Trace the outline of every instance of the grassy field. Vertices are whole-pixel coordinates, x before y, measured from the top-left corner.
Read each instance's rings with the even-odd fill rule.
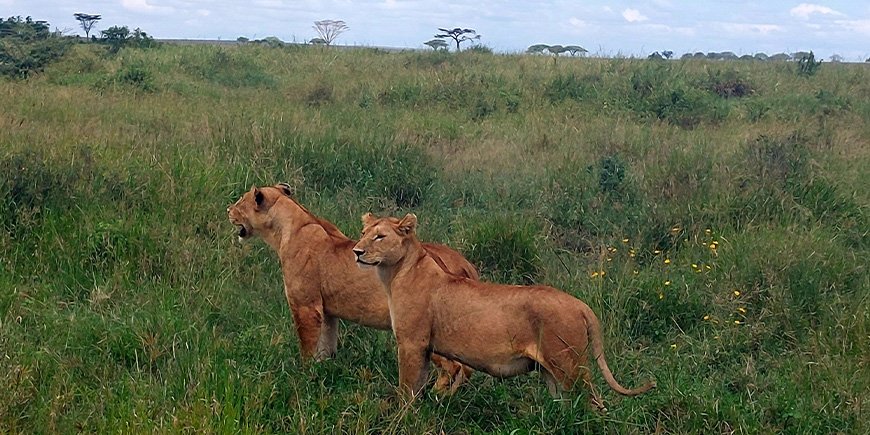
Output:
[[[363,49],[167,46],[107,54],[99,47],[79,44],[43,73],[24,80],[0,79],[0,391],[0,432],[77,432],[508,433],[863,433],[870,431],[870,220],[870,69],[865,65],[823,64],[815,75],[800,76],[794,63],[578,59],[462,53],[387,53]],[[478,373],[452,398],[429,393],[408,408],[397,401],[395,345],[392,335],[343,323],[337,358],[318,364],[301,363],[276,257],[263,242],[238,245],[224,209],[245,190],[283,180],[298,188],[300,201],[353,237],[359,233],[361,213],[418,214],[422,238],[451,244],[476,263],[488,280],[552,284],[588,302],[603,322],[608,359],[617,379],[629,387],[654,377],[659,388],[635,399],[604,391],[610,413],[602,416],[587,409],[582,393],[573,401],[553,402],[538,374],[501,381]]]

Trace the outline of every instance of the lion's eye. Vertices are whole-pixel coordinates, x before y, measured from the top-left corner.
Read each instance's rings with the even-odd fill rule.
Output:
[[[375,241],[381,240],[381,239],[385,238],[385,235],[379,234],[380,235],[376,235],[374,238]]]

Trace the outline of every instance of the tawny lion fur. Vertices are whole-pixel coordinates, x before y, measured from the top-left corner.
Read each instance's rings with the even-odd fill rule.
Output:
[[[380,282],[371,272],[362,270],[357,266],[352,249],[355,241],[347,237],[333,224],[317,217],[291,198],[291,188],[285,184],[258,188],[254,187],[228,208],[229,220],[238,227],[240,240],[259,236],[278,254],[283,274],[285,296],[293,317],[303,359],[314,358],[318,360],[334,355],[337,345],[338,318],[379,329],[391,329],[391,324],[388,303]],[[425,244],[424,248],[439,266],[448,272],[471,279],[478,279],[477,270],[459,253],[443,245]],[[436,382],[436,389],[453,391],[471,374],[471,369],[439,356],[433,356],[433,360],[443,371]]]
[[[358,263],[374,267],[388,295],[398,350],[400,390],[413,395],[420,391],[427,376],[429,354],[436,354],[458,361],[495,376],[506,378],[540,368],[552,395],[573,388],[579,378],[589,390],[591,403],[601,410],[605,409],[601,400],[592,388],[587,350],[591,352],[609,386],[620,394],[631,396],[640,394],[655,386],[654,381],[636,389],[626,389],[615,380],[605,360],[600,326],[597,317],[585,303],[568,294],[548,286],[515,286],[487,283],[445,273],[416,238],[417,217],[410,213],[402,219],[375,217],[367,213],[363,218],[363,235],[354,248]]]

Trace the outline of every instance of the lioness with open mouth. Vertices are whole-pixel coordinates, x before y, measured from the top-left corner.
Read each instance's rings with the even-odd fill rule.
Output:
[[[605,360],[599,320],[586,304],[568,294],[547,286],[512,286],[481,282],[445,273],[416,237],[417,217],[411,213],[402,218],[378,218],[366,213],[362,219],[364,227],[362,237],[353,249],[359,264],[375,268],[387,294],[398,348],[400,390],[413,396],[420,391],[427,377],[429,354],[435,354],[456,360],[497,377],[509,377],[540,368],[552,395],[572,388],[579,377],[589,390],[591,403],[601,411],[606,409],[592,387],[590,371],[587,365],[587,346],[591,345],[592,354],[609,386],[618,393],[629,396],[641,394],[654,387],[654,381],[635,389],[626,389],[615,380]]]
[[[351,249],[355,242],[346,236],[333,224],[317,217],[291,198],[291,186],[283,184],[259,188],[253,187],[227,209],[230,221],[238,227],[238,238],[244,240],[258,235],[278,254],[283,274],[285,295],[293,317],[303,359],[314,358],[319,360],[333,355],[336,351],[338,318],[379,329],[390,329],[391,323],[387,299],[378,280],[373,274],[358,267]],[[421,247],[447,274],[473,279],[478,279],[477,270],[459,253],[443,245],[426,243]],[[433,354],[432,360],[443,370],[436,381],[435,390],[453,392],[470,374],[472,369]]]

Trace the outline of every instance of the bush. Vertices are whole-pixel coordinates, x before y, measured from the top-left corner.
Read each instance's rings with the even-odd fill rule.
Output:
[[[464,238],[466,247],[463,251],[471,262],[479,267],[482,274],[497,282],[521,284],[532,284],[537,281],[541,268],[537,239],[540,230],[534,221],[516,216],[489,216],[475,215],[472,222],[467,223],[464,229]]]
[[[544,92],[544,96],[552,103],[557,103],[569,99],[580,101],[591,99],[596,97],[596,92],[595,85],[599,80],[599,76],[591,76],[579,77],[573,73],[564,75],[560,74],[553,78],[546,86]]]
[[[152,73],[143,65],[135,65],[129,65],[118,72],[115,78],[115,81],[122,84],[128,85],[148,93],[155,90]]]
[[[375,140],[364,143],[351,142],[330,135],[319,139],[303,138],[296,138],[285,145],[281,154],[301,170],[307,186],[316,191],[336,192],[349,187],[362,197],[377,197],[393,201],[398,207],[416,207],[421,203],[431,188],[438,171],[432,164],[427,154],[422,150],[408,145],[392,143]]]
[[[109,46],[109,53],[117,53],[122,47],[147,48],[153,48],[159,45],[154,39],[137,27],[132,33],[127,26],[113,26],[104,31],[101,31],[101,35],[100,42]]]
[[[230,51],[223,48],[197,47],[187,48],[186,54],[181,60],[181,65],[184,71],[196,77],[229,87],[265,87],[269,88],[275,86],[275,79],[267,73],[260,63],[259,50],[236,50]]]
[[[754,87],[743,80],[737,71],[731,70],[724,72],[718,70],[715,72],[709,69],[706,84],[707,89],[720,97],[727,99],[730,98],[738,98],[750,95],[754,93]]]
[[[48,22],[42,21],[35,21],[28,17],[24,20],[20,17],[11,17],[5,20],[0,17],[0,75],[16,78],[26,78],[31,74],[43,71],[45,67],[63,56],[70,44],[68,39],[56,34],[49,32]]]
[[[811,50],[809,53],[802,56],[798,59],[797,68],[798,75],[807,77],[815,75],[821,67],[822,60],[816,61],[814,55]]]
[[[627,98],[629,107],[641,114],[649,116],[686,128],[693,128],[703,121],[718,122],[724,119],[728,114],[728,107],[709,93],[693,84],[692,80],[674,71],[671,63],[661,62],[644,62],[639,69],[632,74]]]
[[[549,219],[554,225],[555,236],[560,245],[568,249],[580,252],[586,252],[597,246],[601,239],[625,231],[636,233],[647,211],[633,180],[631,179],[627,165],[616,155],[602,157],[598,162],[583,169],[577,168],[576,163],[566,162],[565,166],[554,172],[546,196],[546,207]]]

